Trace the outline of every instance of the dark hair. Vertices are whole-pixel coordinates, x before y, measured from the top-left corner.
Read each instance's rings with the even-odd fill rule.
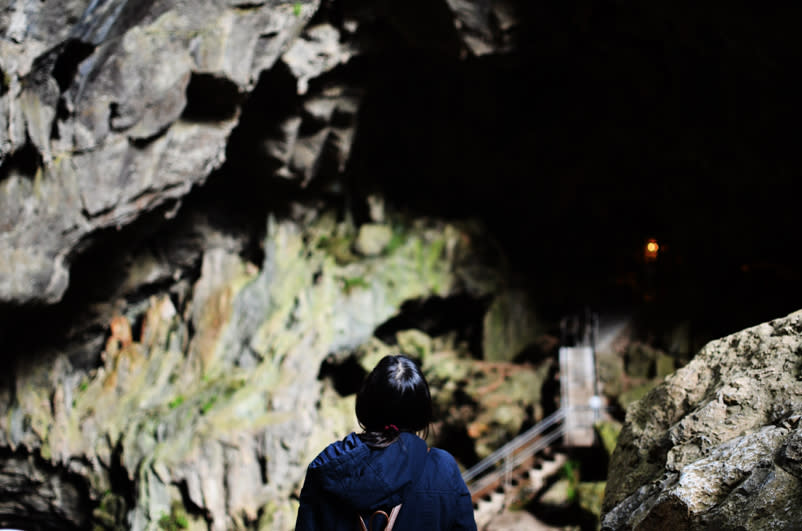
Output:
[[[418,365],[413,360],[401,355],[390,355],[383,357],[366,378],[356,398],[356,415],[360,425],[364,430],[360,437],[364,442],[375,447],[385,447],[394,442],[403,431],[415,433],[422,432],[426,437],[432,418],[432,403],[428,384]]]

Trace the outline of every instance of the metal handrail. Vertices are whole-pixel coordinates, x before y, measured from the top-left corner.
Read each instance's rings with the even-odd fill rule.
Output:
[[[567,408],[560,408],[528,430],[516,437],[463,473],[462,477],[466,484],[490,468],[495,467],[503,461],[504,466],[480,478],[470,488],[471,492],[475,492],[493,483],[505,475],[509,476],[512,469],[516,468],[530,457],[543,450],[563,435],[566,430],[585,426],[566,426],[564,422],[568,412]],[[593,410],[597,412],[605,408],[594,406],[573,406],[570,410]],[[543,435],[545,431],[557,424],[555,429]]]
[[[512,457],[511,462],[506,462],[502,468],[495,471],[482,477],[470,485],[469,489],[472,494],[481,490],[488,486],[493,484],[504,476],[509,476],[512,469],[516,468],[530,457],[548,446],[563,435],[563,430],[558,429],[538,439],[530,446],[525,449],[525,451]]]
[[[475,477],[496,464],[503,459],[556,423],[561,422],[566,417],[566,412],[564,408],[559,409],[525,432],[517,436],[507,443],[495,451],[490,454],[481,461],[463,473],[463,479],[466,483],[470,481]]]

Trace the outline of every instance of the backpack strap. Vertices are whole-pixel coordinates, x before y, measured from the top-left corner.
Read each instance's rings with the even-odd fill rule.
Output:
[[[393,507],[389,515],[385,512],[381,510],[375,511],[370,517],[368,521],[368,526],[366,526],[365,522],[361,515],[359,515],[359,519],[360,531],[381,531],[379,530],[373,530],[373,521],[376,516],[382,516],[388,521],[383,531],[392,531],[395,522],[398,514],[403,504],[399,504]]]
[[[394,525],[399,512],[403,504],[397,504],[391,511],[390,516],[388,519],[388,523],[386,527],[385,526],[385,531],[392,531]]]
[[[380,510],[375,511],[370,517],[368,521],[370,528],[366,525],[364,520],[361,515],[358,515],[359,521],[359,531],[380,531],[372,529],[374,518],[379,515],[383,516],[388,521],[383,531],[392,531],[394,525],[401,508],[402,504],[400,503],[393,507],[389,515],[385,512]],[[432,447],[427,447],[427,456],[430,451]]]

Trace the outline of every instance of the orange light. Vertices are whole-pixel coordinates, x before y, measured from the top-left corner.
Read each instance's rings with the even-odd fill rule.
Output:
[[[658,243],[655,239],[649,239],[646,244],[644,251],[644,257],[646,261],[652,261],[656,260],[660,247]]]

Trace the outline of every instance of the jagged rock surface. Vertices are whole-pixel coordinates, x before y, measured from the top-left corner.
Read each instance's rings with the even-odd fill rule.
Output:
[[[273,65],[294,40],[318,6],[317,1],[280,5],[270,2],[251,4],[206,0],[195,2],[160,0],[146,2],[114,1],[105,2],[73,1],[56,8],[47,3],[19,0],[6,7],[0,20],[0,31],[8,36],[0,42],[5,89],[0,100],[0,158],[4,172],[0,186],[0,300],[15,303],[59,301],[68,286],[70,261],[92,233],[105,228],[125,226],[147,211],[183,197],[223,162],[227,138],[238,121],[240,99],[254,87],[260,73]]]
[[[230,133],[240,122],[243,103],[265,73],[278,64],[293,81],[290,101],[276,101],[267,116],[252,117],[265,128],[253,147],[266,159],[265,177],[275,175],[307,183],[320,171],[336,176],[344,171],[353,141],[360,89],[334,82],[311,88],[309,84],[361,52],[354,37],[360,26],[359,19],[338,11],[336,26],[322,18],[309,25],[321,2],[240,2],[219,0],[71,1],[54,7],[45,2],[16,0],[0,10],[0,71],[3,77],[0,93],[0,302],[15,304],[53,304],[61,299],[69,285],[70,265],[102,229],[126,226],[147,212],[165,206],[175,208],[190,191],[224,163]],[[488,2],[449,1],[434,6],[445,16],[437,19],[436,33],[444,27],[464,49],[478,55],[503,49],[495,15]],[[407,8],[390,4],[378,10],[392,20]],[[362,17],[376,18],[372,10],[363,10]]]
[[[688,365],[679,370],[628,410],[626,423],[611,461],[604,506],[603,528],[611,530],[644,530],[660,528],[693,529],[795,529],[802,520],[802,455],[799,450],[802,432],[802,311],[771,321],[707,344]]]
[[[367,342],[378,325],[395,314],[405,301],[435,296],[446,297],[467,286],[462,272],[471,252],[466,234],[452,225],[394,225],[393,236],[381,252],[365,258],[343,252],[353,246],[359,230],[333,216],[309,211],[301,221],[270,221],[262,266],[251,264],[221,247],[205,252],[200,276],[182,310],[168,294],[157,296],[112,318],[100,366],[90,372],[74,366],[64,353],[37,354],[28,364],[20,360],[0,403],[0,445],[17,458],[6,460],[0,472],[10,504],[0,505],[0,523],[12,523],[22,507],[30,519],[50,520],[52,527],[82,528],[90,521],[84,508],[95,507],[91,522],[102,527],[151,528],[165,519],[181,519],[198,528],[225,529],[238,528],[291,529],[296,509],[292,496],[302,479],[305,465],[327,442],[356,428],[353,417],[353,395],[342,398],[318,375],[321,362],[333,353],[354,351]],[[60,492],[29,488],[34,481]],[[32,477],[28,482],[10,481],[25,475]]]

